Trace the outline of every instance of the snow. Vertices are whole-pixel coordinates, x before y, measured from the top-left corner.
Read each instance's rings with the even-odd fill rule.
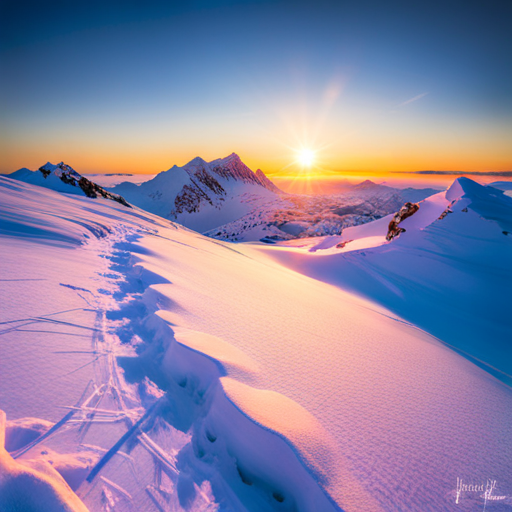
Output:
[[[173,331],[175,340],[179,343],[188,347],[219,362],[225,367],[230,367],[233,371],[236,370],[251,374],[257,374],[259,367],[247,354],[219,338],[203,333],[174,327]],[[158,316],[165,319],[167,311],[158,311]]]
[[[246,214],[236,220],[204,232],[205,235],[222,240],[239,242],[270,241],[281,241],[296,238],[331,236],[338,236],[352,226],[368,223],[396,211],[412,196],[422,199],[436,192],[430,189],[416,190],[409,189],[401,190],[368,182],[363,186],[356,186],[341,194],[315,196],[281,195],[265,200],[244,199],[253,206]]]
[[[21,463],[14,460],[4,448],[4,442],[6,422],[5,413],[0,410],[0,509],[5,510],[44,510],[50,512],[87,512],[86,508],[66,483],[60,474],[47,462],[43,460],[25,460]]]
[[[321,198],[313,198],[306,196],[290,196],[267,201],[253,202],[251,210],[242,217],[234,221],[203,233],[208,236],[226,241],[255,241],[260,240],[264,237],[271,237],[280,241],[295,238],[303,238],[311,236],[337,235],[350,226],[361,224],[382,216],[382,210],[371,205],[365,205],[367,213],[351,213],[339,215],[332,210],[339,209],[341,204],[348,210],[353,210],[361,206],[361,199],[352,197],[347,199],[342,196],[329,196]],[[389,206],[384,212],[389,213]],[[353,204],[354,199],[357,204]]]
[[[21,169],[8,176],[14,179],[18,179],[25,182],[54,190],[60,192],[79,195],[84,195],[83,191],[78,187],[74,187],[67,184],[61,180],[59,175],[53,172],[46,177],[39,171],[31,171],[27,169]],[[55,170],[56,166],[49,163],[44,166],[51,170]]]
[[[15,451],[19,449],[38,438],[41,435],[47,432],[54,424],[48,421],[36,418],[32,418],[28,417],[6,422],[5,437],[5,448],[9,451]]]
[[[176,221],[198,232],[204,232],[216,229],[218,226],[229,223],[234,219],[239,219],[252,210],[253,206],[247,199],[253,197],[260,199],[272,194],[258,186],[245,184],[238,187],[233,187],[232,196],[220,207],[208,204],[203,205],[199,212],[191,214],[184,213],[176,216]],[[262,190],[253,190],[257,188]]]
[[[512,389],[444,343],[451,340],[449,332],[435,330],[448,321],[474,359],[480,355],[470,343],[485,334],[487,349],[507,355],[503,334],[510,333],[503,297],[509,274],[510,237],[502,233],[506,196],[490,199],[482,190],[474,207],[486,212],[495,201],[503,206],[498,220],[486,220],[471,208],[471,197],[462,197],[452,207],[455,212],[438,221],[433,218],[450,199],[433,198],[408,220],[415,222],[395,241],[368,246],[370,238],[382,239],[387,220],[351,228],[354,241],[337,250],[334,237],[311,253],[307,247],[236,245],[213,240],[137,208],[129,209],[110,200],[71,196],[1,177],[1,295],[10,299],[2,309],[1,357],[0,406],[8,420],[31,426],[37,417],[54,425],[1,461],[53,460],[89,510],[209,510],[272,511],[474,510],[474,500],[454,501],[457,478],[473,482],[496,477],[501,489],[512,489]],[[340,252],[362,239],[365,249]],[[5,472],[9,479],[16,471],[10,461]],[[482,291],[478,304],[473,303],[475,288]],[[498,297],[498,303],[486,304],[485,297]],[[432,316],[437,320],[425,326],[421,323]]]
[[[512,190],[512,181],[497,181],[489,184],[491,187],[499,189],[503,191]]]
[[[341,237],[303,240],[297,245],[294,241],[278,243],[279,247],[261,247],[276,260],[305,274],[342,287],[384,305],[395,313],[433,334],[506,382],[511,383],[512,367],[512,354],[509,342],[512,326],[507,312],[512,279],[509,263],[512,259],[512,243],[506,229],[511,229],[512,213],[512,201],[502,193],[490,187],[484,187],[466,178],[460,178],[444,193],[439,193],[421,202],[419,211],[399,224],[407,230],[396,240],[388,243],[384,237],[390,216],[368,224],[347,229]],[[451,213],[442,219],[438,218],[450,206]],[[335,247],[339,242],[347,242],[343,248]]]

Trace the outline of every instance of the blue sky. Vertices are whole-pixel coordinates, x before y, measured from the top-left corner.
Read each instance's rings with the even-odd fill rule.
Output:
[[[200,155],[210,160],[236,151],[251,165],[271,173],[293,172],[293,151],[305,145],[318,152],[319,170],[402,170],[409,169],[510,170],[512,166],[512,2],[239,2],[3,2],[0,17],[2,152],[1,173],[23,166],[38,166],[49,160],[65,160],[84,171],[126,171],[157,172]]]

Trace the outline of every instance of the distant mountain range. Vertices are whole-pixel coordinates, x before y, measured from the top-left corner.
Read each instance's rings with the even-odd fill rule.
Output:
[[[467,172],[463,171],[451,171],[429,170],[413,171],[412,174],[437,175],[446,175],[461,176],[465,175],[486,176],[491,176],[512,177],[512,171],[485,171],[481,172],[475,171],[471,171]]]
[[[127,206],[131,204],[211,237],[229,241],[286,240],[291,238],[330,235],[339,235],[345,228],[365,223],[397,211],[407,201],[416,202],[436,193],[436,189],[398,189],[367,180],[354,186],[347,183],[343,193],[327,195],[301,195],[284,193],[259,169],[255,172],[245,165],[237,154],[233,153],[227,157],[207,162],[198,156],[182,167],[175,166],[142,183],[126,181],[112,187],[101,186],[81,175],[68,165],[62,162],[56,165],[48,163],[34,171],[25,168],[12,173],[9,177],[62,192],[111,199]]]
[[[204,232],[208,236],[228,241],[245,242],[261,240],[270,243],[284,240],[331,235],[340,235],[345,228],[367,223],[397,211],[407,202],[417,202],[439,192],[434,189],[398,189],[367,180],[357,185],[351,185],[342,193],[327,195],[308,195],[282,194],[266,201],[254,202],[249,212],[233,221]]]

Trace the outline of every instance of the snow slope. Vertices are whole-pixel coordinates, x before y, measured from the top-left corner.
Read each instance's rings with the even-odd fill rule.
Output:
[[[253,198],[263,200],[275,197],[280,191],[259,169],[255,174],[242,162],[239,156],[234,153],[225,158],[207,162],[198,156],[182,167],[174,166],[167,171],[160,173],[153,179],[139,185],[131,183],[122,183],[110,190],[126,197],[128,201],[147,211],[178,222],[201,233],[237,219],[247,213],[251,208],[246,199]]]
[[[375,304],[333,286],[289,270],[252,246],[227,244],[207,238],[145,212],[102,199],[69,196],[1,177],[1,295],[9,298],[2,310],[0,409],[6,411],[10,436],[27,440],[22,433],[38,421],[21,418],[34,417],[47,421],[47,432],[10,452],[14,460],[50,460],[90,510],[207,510],[274,511],[473,510],[484,505],[481,498],[466,492],[456,504],[457,477],[476,483],[494,477],[505,494],[512,488],[512,393],[510,388],[436,339]],[[493,510],[506,510],[509,502],[493,504]],[[308,261],[321,258],[305,251]]]
[[[482,186],[466,178],[458,178],[449,189],[420,202],[420,210],[399,225],[407,230],[396,240],[386,243],[385,236],[391,216],[345,230],[342,236],[282,242],[282,248],[262,248],[284,264],[305,274],[342,287],[382,304],[402,317],[428,331],[510,384],[512,372],[512,322],[510,318],[510,304],[512,300],[512,200],[497,189]],[[448,209],[452,212],[438,218]]]

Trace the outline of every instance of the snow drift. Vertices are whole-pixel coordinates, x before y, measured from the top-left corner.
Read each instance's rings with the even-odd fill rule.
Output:
[[[25,460],[21,463],[14,461],[4,447],[6,422],[5,413],[0,410],[0,508],[4,511],[15,511],[19,510],[28,511],[44,510],[48,512],[87,512],[87,509],[80,500],[72,491],[58,472],[54,469],[52,465],[42,460]]]

